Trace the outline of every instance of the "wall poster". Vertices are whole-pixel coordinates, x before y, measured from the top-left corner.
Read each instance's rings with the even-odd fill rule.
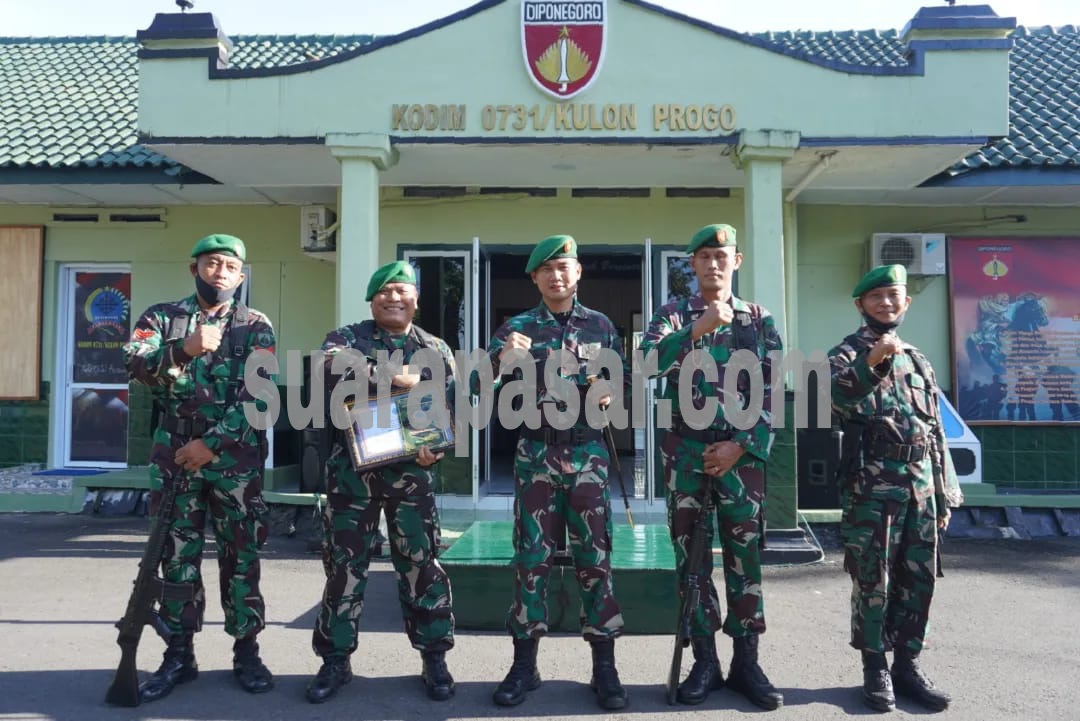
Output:
[[[964,420],[970,423],[1080,423],[1080,298],[1076,280],[1080,271],[1080,238],[950,238],[948,242],[955,404]]]

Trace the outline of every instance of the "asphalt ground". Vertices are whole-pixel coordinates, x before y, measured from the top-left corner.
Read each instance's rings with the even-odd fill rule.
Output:
[[[114,623],[124,611],[146,535],[146,518],[79,515],[0,514],[0,719],[78,721],[145,719],[231,719],[244,721],[322,719],[388,720],[393,719],[703,719],[740,718],[767,713],[769,719],[825,720],[872,714],[860,701],[861,672],[858,654],[847,645],[850,584],[829,533],[820,533],[828,550],[824,562],[796,567],[766,567],[764,583],[769,631],[761,641],[761,665],[786,698],[783,709],[764,713],[731,691],[716,692],[700,707],[667,707],[663,692],[672,646],[669,636],[626,636],[616,643],[617,664],[631,701],[618,715],[600,710],[589,690],[590,651],[577,635],[552,636],[541,641],[539,661],[544,683],[519,707],[507,709],[492,705],[491,694],[513,657],[510,639],[502,634],[460,630],[447,661],[458,683],[456,697],[444,703],[428,701],[419,678],[420,660],[403,633],[391,564],[377,560],[372,567],[358,653],[352,657],[356,678],[328,703],[313,706],[304,699],[304,688],[320,663],[311,650],[311,631],[323,583],[323,570],[302,537],[273,536],[263,556],[263,588],[268,607],[268,628],[260,637],[264,659],[277,678],[274,691],[253,697],[237,688],[231,672],[231,640],[224,632],[212,543],[204,565],[209,600],[205,627],[195,640],[201,675],[165,699],[133,709],[107,707],[103,699],[119,659]],[[1080,539],[1052,538],[1039,540],[950,540],[933,608],[930,646],[923,654],[923,667],[935,682],[955,697],[942,719],[1053,721],[1080,719]],[[164,644],[147,628],[138,656],[143,675],[157,668]],[[901,699],[893,718],[925,715],[921,708]],[[731,646],[723,637],[720,654],[726,670]]]

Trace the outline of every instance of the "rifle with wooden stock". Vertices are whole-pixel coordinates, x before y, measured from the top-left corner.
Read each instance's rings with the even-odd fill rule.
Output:
[[[106,696],[106,704],[136,708],[141,702],[136,664],[138,647],[145,624],[151,625],[166,642],[172,633],[154,606],[168,600],[192,601],[195,593],[194,583],[167,583],[157,575],[165,550],[165,545],[172,521],[179,479],[175,478],[163,486],[159,508],[147,541],[124,616],[116,625],[119,630],[117,642],[122,652],[120,663]]]
[[[675,705],[681,670],[683,651],[691,642],[691,620],[700,603],[699,570],[703,564],[706,552],[711,552],[708,542],[708,523],[713,509],[711,488],[707,486],[705,502],[698,515],[692,531],[687,557],[685,576],[682,584],[681,602],[677,618],[674,649],[667,684],[666,692],[668,705]]]

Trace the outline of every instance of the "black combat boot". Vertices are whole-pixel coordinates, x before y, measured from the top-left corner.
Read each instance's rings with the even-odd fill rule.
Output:
[[[306,697],[310,703],[321,703],[332,697],[344,685],[351,681],[353,676],[349,656],[325,656],[323,660],[323,664],[316,676],[308,685],[306,691]]]
[[[935,687],[922,671],[917,661],[918,655],[903,647],[896,647],[891,676],[896,693],[911,699],[931,710],[940,711],[947,709],[951,702],[951,697]]]
[[[677,692],[677,702],[689,705],[696,705],[705,701],[711,691],[723,689],[724,683],[721,666],[717,653],[715,635],[711,634],[707,636],[691,636],[691,645],[695,661],[685,680],[679,686]]]
[[[888,712],[895,709],[895,698],[892,681],[888,669],[888,663],[885,654],[871,651],[862,650],[863,668],[863,698],[866,705],[875,710],[883,712]]]
[[[426,687],[428,697],[434,700],[447,700],[455,694],[455,682],[449,671],[445,661],[445,650],[434,650],[422,652],[423,665],[422,678]]]
[[[241,688],[250,693],[262,693],[271,690],[274,685],[272,674],[262,661],[259,655],[259,646],[255,637],[238,639],[234,642],[233,672]]]
[[[193,651],[193,633],[189,632],[170,636],[159,669],[140,685],[139,690],[141,702],[151,702],[167,696],[178,684],[195,680],[198,675],[198,668]]]
[[[601,707],[608,710],[615,710],[624,708],[627,703],[627,694],[621,683],[615,664],[613,638],[591,642],[593,666],[590,688],[596,693],[598,702]]]
[[[759,635],[753,635],[733,638],[734,653],[727,683],[728,688],[743,695],[758,707],[767,710],[774,710],[783,705],[783,696],[771,683],[758,664],[758,647]]]
[[[534,690],[540,686],[541,680],[536,664],[538,645],[538,639],[515,639],[513,640],[514,648],[514,658],[511,668],[506,676],[496,689],[493,695],[493,699],[496,704],[502,706],[514,706],[523,702],[528,691]]]

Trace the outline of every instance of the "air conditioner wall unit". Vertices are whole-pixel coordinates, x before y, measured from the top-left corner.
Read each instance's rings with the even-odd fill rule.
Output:
[[[301,207],[301,235],[300,242],[302,251],[309,253],[323,253],[336,250],[336,233],[329,229],[333,226],[336,219],[334,213],[324,206],[311,205]]]
[[[879,265],[898,264],[904,265],[910,276],[931,276],[944,275],[946,271],[946,235],[938,233],[874,233],[871,238],[869,259],[871,268]]]

